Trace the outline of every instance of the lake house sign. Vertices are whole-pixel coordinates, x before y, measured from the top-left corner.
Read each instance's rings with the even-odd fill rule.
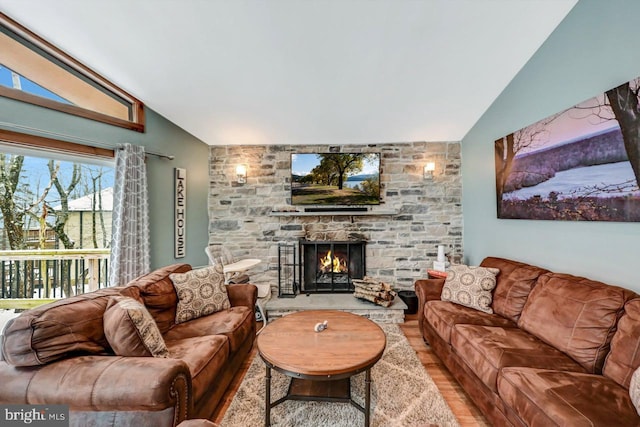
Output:
[[[175,233],[175,252],[174,254],[175,258],[183,258],[186,254],[186,170],[181,168],[175,168],[175,208],[174,219],[175,223],[174,227]]]

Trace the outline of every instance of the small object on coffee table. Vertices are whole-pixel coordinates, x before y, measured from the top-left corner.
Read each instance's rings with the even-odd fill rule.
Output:
[[[325,321],[321,323],[317,323],[314,328],[315,332],[321,332],[328,328],[328,320],[325,320]]]

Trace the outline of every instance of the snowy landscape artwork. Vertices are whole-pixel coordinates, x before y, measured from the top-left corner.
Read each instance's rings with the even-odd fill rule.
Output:
[[[636,78],[604,93],[501,138],[495,141],[496,192],[498,218],[512,219],[567,220],[636,222],[640,221],[640,93],[640,78]]]

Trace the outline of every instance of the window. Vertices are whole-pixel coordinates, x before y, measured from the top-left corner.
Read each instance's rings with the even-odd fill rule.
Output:
[[[102,77],[5,15],[0,12],[0,95],[10,98],[141,132],[144,132],[144,110],[141,102],[109,82]]]
[[[15,72],[0,64],[0,85],[23,91],[23,92],[28,93],[59,102],[72,105],[70,102]]]
[[[114,152],[108,149],[93,147],[0,129],[0,307],[4,298],[57,298],[74,295],[108,286],[108,279],[115,170]]]
[[[95,148],[16,133],[12,135],[9,131],[0,131],[0,250],[55,249],[103,249],[109,247],[111,236],[111,215],[113,208],[114,161],[111,150],[104,150],[103,157],[92,152]],[[77,149],[91,152],[90,156]]]

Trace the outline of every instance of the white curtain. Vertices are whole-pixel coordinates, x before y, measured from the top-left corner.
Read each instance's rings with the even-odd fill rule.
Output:
[[[144,147],[126,144],[116,151],[116,159],[111,248],[109,271],[109,280],[110,286],[124,285],[140,275],[148,273],[150,268],[149,251],[149,217],[146,169]]]

